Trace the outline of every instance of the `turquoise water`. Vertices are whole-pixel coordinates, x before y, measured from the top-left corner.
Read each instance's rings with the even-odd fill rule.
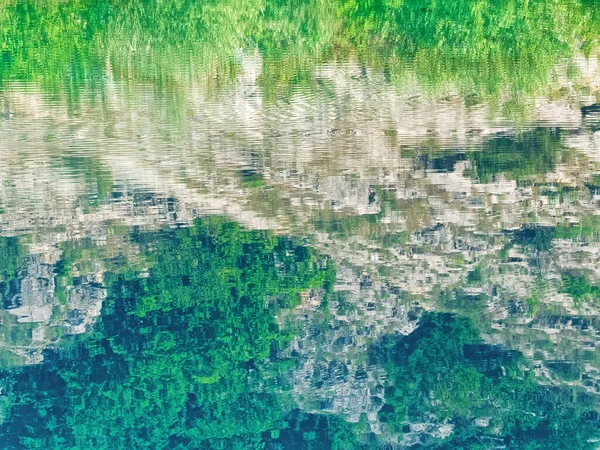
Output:
[[[581,0],[437,1],[163,1],[9,0],[0,5],[0,301],[0,449],[8,449],[520,449],[597,449],[600,441],[600,355],[597,347],[600,324],[600,66],[598,56],[600,17],[594,3]]]

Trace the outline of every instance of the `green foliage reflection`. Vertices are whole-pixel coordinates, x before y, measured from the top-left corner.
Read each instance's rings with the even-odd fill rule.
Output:
[[[509,179],[523,180],[533,176],[546,174],[553,169],[560,160],[561,154],[564,148],[561,142],[561,135],[560,130],[551,130],[542,128],[525,132],[516,137],[508,136],[502,136],[486,141],[481,151],[472,152],[468,155],[474,166],[475,175],[481,182],[486,183],[493,181],[500,174]]]
[[[283,375],[292,362],[279,358],[278,354],[292,336],[276,323],[277,311],[298,304],[301,292],[311,288],[326,291],[332,283],[333,271],[322,257],[293,241],[266,233],[244,231],[239,225],[216,219],[196,221],[194,227],[159,233],[138,233],[133,237],[156,261],[145,277],[134,271],[117,274],[107,279],[109,294],[102,318],[93,335],[47,355],[48,364],[4,374],[10,398],[15,399],[10,416],[0,431],[9,444],[6,448],[187,448],[205,445],[209,448],[258,448],[262,431],[283,427],[283,418],[291,408],[278,389],[264,390],[264,382],[285,386]]]
[[[439,425],[452,424],[453,432],[447,439],[435,439],[434,433],[428,437],[433,448],[456,449],[491,448],[496,444],[511,449],[540,449],[544,448],[583,449],[595,449],[593,440],[600,430],[600,422],[597,411],[584,407],[591,402],[587,395],[570,388],[537,385],[533,372],[519,353],[504,350],[498,346],[484,344],[470,320],[446,314],[431,314],[425,316],[419,328],[408,336],[400,338],[387,338],[372,349],[372,361],[384,364],[390,375],[389,386],[386,391],[386,402],[380,412],[380,417],[387,425],[391,432],[401,434],[411,431],[410,424],[432,422]]]
[[[588,51],[596,46],[600,20],[594,6],[578,0],[511,0],[502,2],[490,0],[448,2],[383,0],[374,2],[347,0],[328,2],[320,0],[289,0],[161,1],[70,0],[66,1],[11,0],[0,6],[1,38],[0,83],[10,80],[39,80],[48,86],[61,87],[71,96],[82,82],[94,88],[102,85],[105,70],[111,66],[111,76],[152,80],[162,86],[167,80],[210,79],[215,86],[220,86],[237,73],[239,50],[253,51],[257,48],[264,56],[264,85],[266,90],[312,82],[312,69],[317,63],[354,55],[362,62],[383,70],[389,80],[401,86],[415,76],[426,85],[441,86],[452,83],[458,86],[462,94],[472,99],[497,98],[501,90],[508,94],[507,108],[518,114],[525,94],[538,92],[547,82],[550,69],[559,59],[571,57],[579,48]]]

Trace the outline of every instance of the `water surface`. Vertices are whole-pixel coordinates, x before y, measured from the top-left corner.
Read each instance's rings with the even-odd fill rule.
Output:
[[[164,1],[10,0],[0,5],[0,95],[2,103],[0,141],[0,447],[8,449],[501,449],[596,449],[600,440],[600,358],[597,348],[600,319],[600,71],[598,56],[600,17],[594,3],[581,0],[439,1]]]

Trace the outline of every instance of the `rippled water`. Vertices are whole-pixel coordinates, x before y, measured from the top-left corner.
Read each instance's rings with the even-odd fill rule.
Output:
[[[600,441],[600,170],[600,16],[593,2],[574,0],[406,2],[227,0],[219,1],[10,0],[0,5],[0,301],[0,448],[5,449],[462,449],[597,449]]]

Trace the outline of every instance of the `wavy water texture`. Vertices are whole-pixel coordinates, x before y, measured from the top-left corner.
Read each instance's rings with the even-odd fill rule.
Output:
[[[0,300],[0,441],[5,449],[382,449],[595,449],[600,438],[600,357],[597,350],[600,312],[600,70],[598,48],[600,17],[594,3],[582,0],[434,1],[161,1],[10,0],[0,4]]]

